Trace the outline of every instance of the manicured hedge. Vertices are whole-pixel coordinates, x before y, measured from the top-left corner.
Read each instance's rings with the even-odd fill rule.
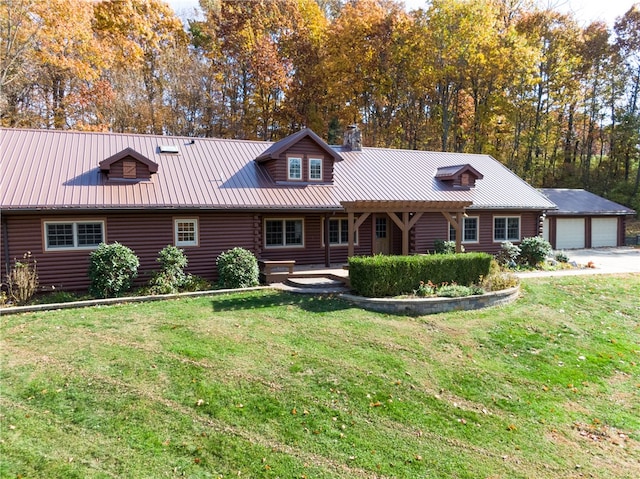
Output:
[[[394,296],[411,293],[418,288],[421,281],[426,282],[430,281],[435,284],[452,283],[468,286],[479,282],[481,276],[488,276],[492,256],[485,253],[466,253],[464,254],[446,254],[403,256],[390,256],[378,255],[370,257],[353,257],[349,259],[349,275],[352,288],[356,294],[367,297],[381,297]]]

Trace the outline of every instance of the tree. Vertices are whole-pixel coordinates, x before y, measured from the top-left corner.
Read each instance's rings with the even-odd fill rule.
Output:
[[[105,75],[114,90],[122,92],[116,97],[110,113],[113,119],[113,127],[120,131],[132,130],[132,131],[162,134],[165,119],[171,116],[165,104],[165,87],[171,80],[163,67],[167,64],[164,59],[165,55],[181,49],[182,55],[187,56],[187,38],[182,23],[167,4],[160,0],[103,0],[95,5],[93,28],[104,47],[103,54],[110,60],[110,68],[105,71]]]

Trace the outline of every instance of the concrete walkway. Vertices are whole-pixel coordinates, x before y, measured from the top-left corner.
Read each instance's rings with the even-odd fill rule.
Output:
[[[591,249],[569,250],[563,252],[569,257],[570,262],[574,262],[580,267],[572,269],[553,271],[538,271],[517,273],[517,276],[522,278],[533,277],[578,275],[601,274],[640,273],[640,249],[629,247],[619,247],[617,248],[603,248]],[[590,262],[594,267],[586,267]]]

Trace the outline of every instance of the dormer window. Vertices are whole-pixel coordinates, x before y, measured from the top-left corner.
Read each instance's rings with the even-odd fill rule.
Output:
[[[322,174],[322,164],[323,160],[320,158],[309,158],[309,181],[320,181],[323,179]]]
[[[470,165],[468,164],[462,164],[464,165],[459,165],[440,167],[437,169],[436,178],[445,184],[457,188],[471,188],[475,187],[475,182],[483,178],[483,175]]]
[[[133,179],[137,178],[137,174],[136,161],[124,160],[123,161],[123,178],[128,179]]]
[[[288,180],[302,180],[302,158],[296,157],[288,157]]]
[[[333,185],[334,163],[343,159],[336,151],[309,129],[303,129],[273,144],[260,154],[255,160],[273,180],[276,183],[297,183],[289,186],[297,186],[306,183]]]
[[[159,165],[131,148],[127,148],[100,162],[99,166],[101,171],[105,173],[109,180],[133,182],[138,181],[147,181],[151,179],[151,175],[157,173]]]

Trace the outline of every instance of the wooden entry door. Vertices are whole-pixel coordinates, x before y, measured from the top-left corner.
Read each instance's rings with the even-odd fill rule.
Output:
[[[390,254],[390,236],[388,216],[384,215],[376,215],[375,220],[374,254],[382,254],[386,255]]]

